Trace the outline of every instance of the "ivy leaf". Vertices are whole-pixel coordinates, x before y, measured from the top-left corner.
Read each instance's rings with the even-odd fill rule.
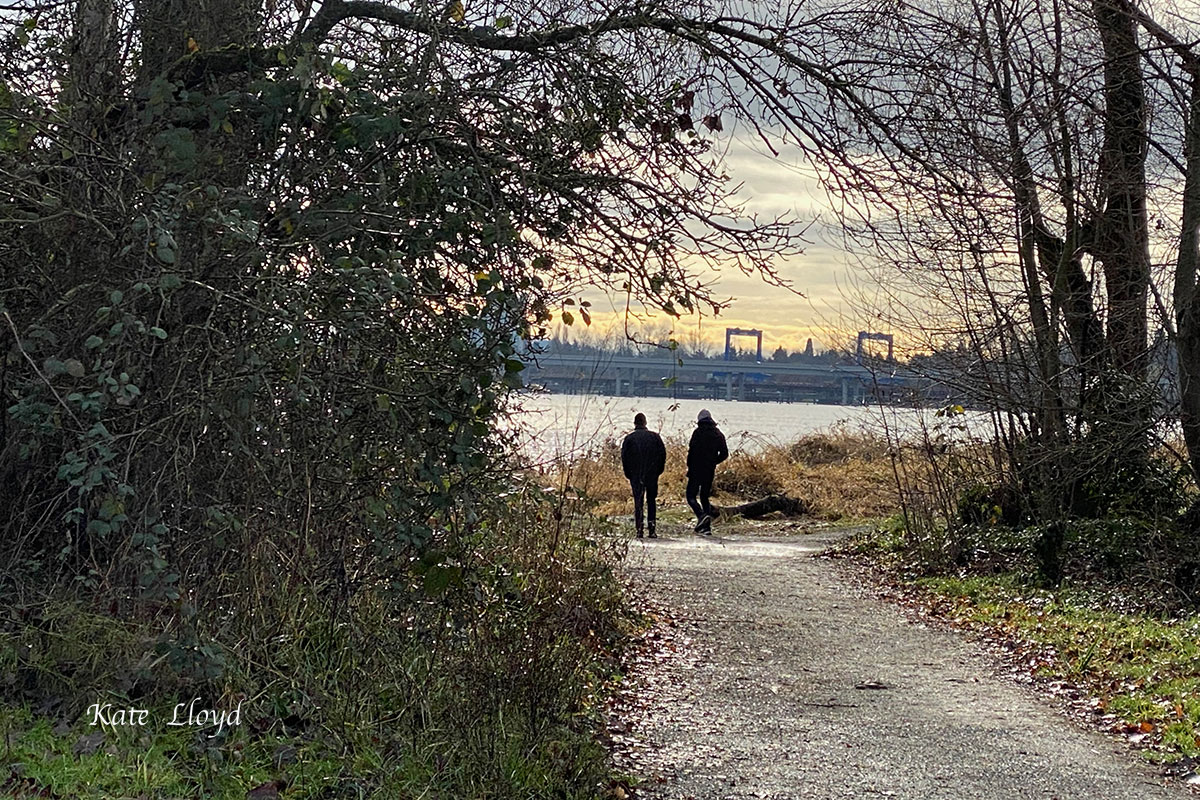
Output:
[[[155,254],[159,261],[165,264],[172,265],[176,263],[176,244],[170,233],[166,231],[160,231],[156,237],[155,246]]]

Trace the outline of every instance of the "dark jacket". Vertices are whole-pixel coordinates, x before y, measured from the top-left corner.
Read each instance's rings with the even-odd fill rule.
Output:
[[[624,474],[628,479],[641,481],[661,475],[665,468],[666,458],[666,450],[660,435],[643,427],[638,427],[624,438],[621,450],[621,457]]]
[[[714,422],[706,419],[698,423],[691,437],[687,457],[687,476],[701,479],[711,479],[715,473],[715,467],[729,456],[725,438]]]

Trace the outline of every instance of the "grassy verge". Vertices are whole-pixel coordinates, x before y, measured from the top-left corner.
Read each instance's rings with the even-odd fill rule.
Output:
[[[1075,712],[1107,731],[1125,736],[1155,761],[1170,762],[1200,758],[1200,616],[1177,607],[1169,614],[1147,608],[1140,588],[1123,592],[1119,584],[1081,577],[1054,590],[1039,588],[1028,570],[968,574],[923,576],[907,562],[901,542],[894,532],[873,534],[857,542],[853,548],[883,570],[908,600],[936,617],[976,630],[1006,646],[1017,668],[1028,672],[1048,689],[1070,701]]]
[[[451,550],[410,563],[387,582],[360,587],[351,598],[323,598],[311,587],[282,576],[232,612],[196,617],[194,633],[161,630],[152,620],[117,621],[81,594],[0,612],[0,798],[211,798],[218,800],[377,798],[389,799],[532,798],[582,800],[603,795],[611,780],[606,751],[597,742],[601,700],[617,668],[619,654],[634,621],[613,570],[623,547],[607,526],[581,509],[534,492],[509,497],[507,513],[483,520]],[[194,699],[197,709],[241,710],[237,724],[171,726],[176,705]],[[145,709],[145,725],[95,725],[94,703],[117,709]]]

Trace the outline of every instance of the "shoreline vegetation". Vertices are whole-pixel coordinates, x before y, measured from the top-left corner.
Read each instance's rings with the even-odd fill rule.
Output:
[[[828,521],[862,521],[886,517],[898,511],[889,447],[886,439],[840,426],[829,432],[806,435],[787,445],[768,444],[754,452],[732,452],[728,460],[719,466],[712,499],[715,506],[727,507],[775,494],[785,494],[805,501],[814,517]],[[633,512],[629,484],[622,473],[619,439],[609,437],[584,455],[565,462],[559,461],[540,478],[545,485],[561,490],[568,487],[595,504],[595,512],[605,516],[627,516]],[[660,515],[667,520],[691,514],[684,501],[687,441],[681,437],[666,437],[667,466],[659,482]]]

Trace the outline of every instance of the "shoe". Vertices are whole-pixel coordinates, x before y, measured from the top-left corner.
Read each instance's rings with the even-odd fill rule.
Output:
[[[712,517],[706,513],[698,522],[695,528],[695,532],[702,534],[711,534],[711,529]]]
[[[640,528],[636,532],[636,538],[638,539],[642,539],[643,537],[643,532]],[[654,535],[652,532],[651,534],[652,538]]]
[[[656,530],[656,526],[653,522],[648,524],[648,532],[649,538],[657,538]]]

